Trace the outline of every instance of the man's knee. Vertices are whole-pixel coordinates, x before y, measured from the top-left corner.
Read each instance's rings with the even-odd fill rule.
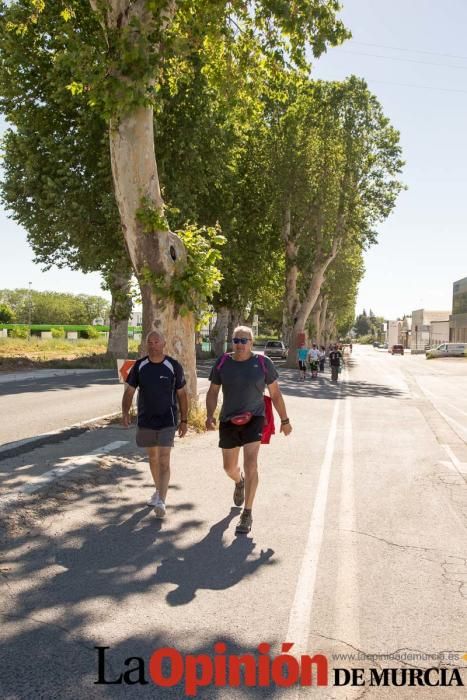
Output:
[[[224,462],[223,467],[224,470],[226,474],[231,475],[235,474],[238,470],[238,466],[236,463],[228,462]]]
[[[166,471],[170,469],[170,455],[166,455],[168,456],[161,456],[159,460],[159,469],[162,471]]]
[[[244,465],[245,473],[251,475],[257,473],[258,467],[258,458],[256,454],[252,456],[245,456],[244,461]]]

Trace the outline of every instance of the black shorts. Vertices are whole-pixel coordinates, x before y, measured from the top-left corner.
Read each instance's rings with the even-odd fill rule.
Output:
[[[302,360],[300,360],[298,361],[299,367],[299,369],[303,371],[306,371],[307,367],[306,365],[306,361]]]
[[[219,425],[219,447],[226,449],[230,449],[261,440],[262,432],[264,424],[264,416],[253,416],[249,422],[244,425],[239,426],[234,424],[229,421],[221,421]]]

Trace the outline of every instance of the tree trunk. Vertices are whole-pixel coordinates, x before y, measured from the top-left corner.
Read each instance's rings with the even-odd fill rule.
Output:
[[[159,330],[165,335],[167,353],[172,355],[182,364],[185,371],[190,398],[196,397],[195,324],[193,314],[180,317],[179,309],[171,299],[156,296],[152,283],[161,278],[169,285],[175,271],[186,265],[186,250],[180,238],[170,231],[163,229],[163,201],[161,196],[154,147],[153,122],[153,110],[149,107],[139,107],[117,121],[110,120],[110,148],[115,194],[120,214],[123,232],[131,261],[140,285],[143,305],[143,336],[151,330]],[[153,226],[150,230],[139,221],[138,214],[143,209],[153,221]]]
[[[236,309],[230,309],[229,319],[227,337],[228,350],[232,338],[234,329],[239,325],[241,325],[243,318],[243,312]]]
[[[311,279],[305,299],[301,304],[293,327],[289,345],[289,351],[286,363],[287,368],[296,366],[296,357],[298,346],[297,340],[300,334],[304,333],[308,319],[315,303],[319,296],[320,290],[325,278],[325,271],[334,258],[332,257],[325,262],[318,265],[313,269]]]
[[[216,357],[221,356],[225,351],[225,344],[229,319],[229,309],[226,307],[220,307],[217,311],[216,322],[211,332],[210,338],[211,342],[211,347]]]
[[[167,353],[173,355],[184,366],[190,398],[194,398],[196,393],[195,325],[193,314],[181,317],[178,308],[169,295],[155,295],[155,284],[169,287],[176,268],[181,271],[186,263],[186,250],[180,238],[165,228],[163,205],[160,189],[154,145],[153,109],[149,106],[130,107],[130,111],[120,114],[116,105],[115,116],[110,119],[109,139],[114,188],[123,232],[130,259],[141,289],[143,308],[143,335],[152,330],[159,330],[165,335]],[[155,87],[149,77],[145,86],[130,78],[125,63],[132,60],[131,49],[139,51],[153,29],[162,37],[172,22],[177,8],[177,0],[167,0],[155,19],[154,9],[144,0],[129,1],[111,0],[102,3],[97,0],[89,0],[107,38],[109,30],[121,43],[112,59],[112,69],[107,77],[108,81],[119,81],[121,93],[128,96],[135,90],[140,94]],[[140,217],[144,212],[144,224]],[[154,46],[156,52],[161,46]]]
[[[327,316],[326,323],[326,328],[325,332],[326,338],[326,344],[336,341],[336,333],[335,318],[333,313],[329,312]]]
[[[320,330],[319,345],[324,344],[325,340],[324,339],[326,324],[327,311],[329,300],[327,297],[323,297],[323,301],[321,305],[320,322]]]
[[[291,235],[291,210],[289,204],[286,208],[284,215],[284,220],[282,232],[282,237],[285,244],[286,270],[285,288],[283,309],[282,330],[282,338],[285,344],[289,345],[296,316],[299,306],[299,301],[297,289],[298,270],[297,259],[299,247]]]
[[[116,265],[114,269],[106,275],[107,284],[112,296],[112,300],[110,312],[110,328],[108,344],[108,353],[115,358],[128,358],[128,324],[132,309],[131,286],[131,271],[127,263],[119,265]]]
[[[320,331],[320,318],[322,302],[322,298],[320,295],[314,306],[311,314],[312,318],[313,332],[312,341],[319,345]]]

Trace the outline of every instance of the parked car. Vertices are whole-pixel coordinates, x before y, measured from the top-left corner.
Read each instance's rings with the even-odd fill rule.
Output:
[[[439,357],[467,357],[467,343],[444,343],[435,348],[429,348],[426,352],[426,357],[429,359]]]
[[[272,341],[267,341],[264,347],[264,355],[265,355],[271,358],[281,359],[285,359],[287,356],[287,349],[284,343],[281,341],[270,340]]]
[[[389,350],[389,352],[393,355],[397,354],[404,355],[404,349],[403,345],[399,344],[393,344]]]

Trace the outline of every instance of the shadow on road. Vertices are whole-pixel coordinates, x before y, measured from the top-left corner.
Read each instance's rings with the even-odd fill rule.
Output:
[[[33,379],[25,377],[17,380],[0,384],[0,396],[14,395],[26,393],[37,393],[53,391],[64,391],[92,386],[108,386],[118,384],[118,378],[115,370],[98,370],[95,372],[90,372],[85,374],[75,375],[48,377]]]
[[[97,656],[94,645],[110,646],[118,663],[108,662],[107,671],[114,678],[127,669],[123,664],[126,657],[138,655],[147,660],[156,647],[175,646],[185,653],[211,653],[216,641],[226,641],[231,653],[248,653],[248,649],[240,649],[230,638],[212,639],[202,648],[193,648],[183,629],[170,631],[170,639],[160,634],[142,638],[137,632],[139,623],[154,632],[161,628],[158,619],[167,606],[189,605],[201,588],[225,592],[264,565],[271,565],[272,549],[255,554],[255,542],[249,537],[238,537],[229,544],[223,541],[223,534],[240,510],[235,507],[200,540],[186,546],[186,530],[203,532],[204,522],[190,517],[176,526],[171,525],[170,511],[190,512],[194,504],[187,502],[170,508],[167,521],[157,521],[149,507],[135,506],[132,490],[147,478],[128,466],[118,466],[106,482],[106,492],[96,492],[88,483],[70,493],[33,500],[2,520],[0,527],[0,584],[2,616],[0,662],[3,668],[20,668],[21,672],[0,674],[0,697],[59,697],[64,700],[79,697],[125,697],[134,688],[135,696],[147,689],[158,692],[151,682],[146,686],[93,686],[97,676]],[[66,509],[73,507],[74,513],[90,504],[94,506],[93,519],[74,527],[55,527],[53,534],[42,525],[46,516],[64,517]],[[109,624],[123,600],[130,615],[124,630]],[[163,697],[185,697],[182,685],[163,690]],[[208,694],[199,697],[216,698],[220,691],[210,686]],[[115,493],[124,478],[125,489],[116,502]],[[31,659],[30,663],[18,665],[20,659]],[[41,517],[37,519],[35,508],[40,508]],[[58,514],[56,497],[62,503]],[[263,695],[271,697],[272,689]]]
[[[311,379],[309,372],[304,383],[299,380],[298,370],[283,368],[280,372],[279,382],[283,395],[322,399],[343,399],[347,397],[358,398],[373,398],[377,397],[392,398],[401,398],[404,394],[400,390],[383,384],[377,384],[361,381],[344,381],[341,374],[337,382],[332,382],[329,367],[323,373],[319,373],[317,379]]]
[[[255,542],[250,537],[236,537],[230,545],[226,546],[222,540],[223,534],[232,520],[239,514],[241,509],[232,507],[229,515],[211,527],[209,533],[199,542],[181,552],[176,556],[165,559],[158,568],[154,579],[154,583],[175,583],[178,587],[167,594],[166,599],[169,604],[174,606],[186,604],[195,598],[197,590],[202,589],[223,590],[239,583],[245,576],[253,574],[259,567],[266,563],[273,564],[270,560],[274,553],[271,549],[261,551],[257,558],[247,561],[247,557],[252,554],[255,548]]]

